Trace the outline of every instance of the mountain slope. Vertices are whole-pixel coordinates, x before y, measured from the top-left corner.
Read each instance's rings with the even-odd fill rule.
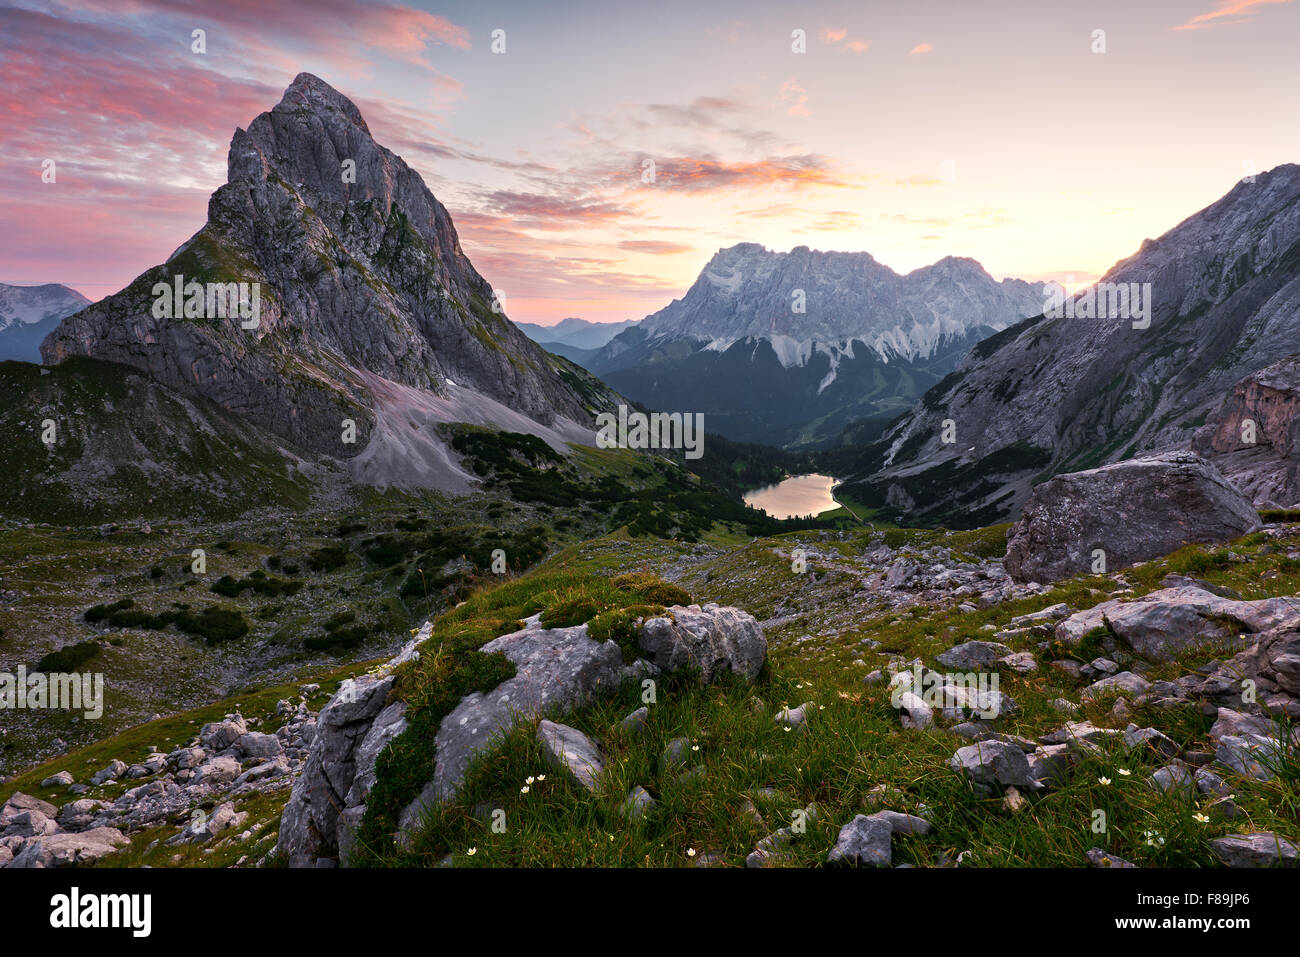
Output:
[[[128,366],[77,356],[50,369],[19,362],[0,362],[0,427],[12,440],[6,444],[6,481],[0,484],[0,516],[41,521],[86,523],[154,516],[218,518],[237,515],[259,506],[299,507],[326,482],[339,478],[327,468],[294,455],[281,441],[206,399],[175,393]],[[41,440],[48,421],[54,423],[56,441],[48,446]]]
[[[356,105],[323,81],[305,72],[294,80],[277,106],[234,134],[229,153],[228,182],[212,195],[207,224],[161,265],[142,274],[125,290],[64,321],[41,347],[50,364],[79,353],[134,366],[168,387],[204,397],[306,450],[359,461],[356,477],[372,484],[462,489],[465,476],[447,476],[442,443],[425,426],[444,421],[498,422],[557,441],[592,441],[592,403],[609,404],[602,386],[532,342],[492,305],[493,291],[464,255],[448,212],[402,159],[374,141]],[[251,284],[259,284],[260,308],[254,329],[243,318],[156,317],[154,293],[180,282]],[[345,419],[356,423],[355,442],[346,442]]]
[[[17,286],[0,284],[0,360],[40,361],[39,347],[41,342],[58,324],[60,320],[90,304],[89,300],[74,290],[60,284],[47,284],[32,286]]]
[[[1076,471],[1157,450],[1184,446],[1239,379],[1300,347],[1300,166],[1287,165],[1236,186],[1227,195],[1114,266],[1100,282],[1150,284],[1150,327],[1136,328],[1130,318],[1054,318],[1038,315],[983,342],[853,466],[857,478],[845,493],[867,503],[890,506],[913,521],[983,523],[1016,513],[1034,482],[1056,472]],[[945,419],[955,425],[955,442],[944,444],[941,433]]]
[[[617,336],[585,365],[616,389],[652,407],[704,411],[713,429],[736,439],[800,446],[829,441],[852,421],[869,417],[885,421],[908,408],[915,398],[944,376],[974,343],[1042,307],[1042,287],[1017,280],[994,281],[974,260],[949,258],[902,276],[863,253],[818,252],[800,246],[786,254],[747,242],[717,252],[685,296]],[[764,383],[759,395],[753,383]]]

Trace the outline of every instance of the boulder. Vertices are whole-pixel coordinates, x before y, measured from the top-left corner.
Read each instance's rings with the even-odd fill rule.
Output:
[[[232,718],[224,721],[205,724],[200,731],[200,744],[207,750],[217,752],[223,751],[233,746],[248,730],[246,721],[240,716],[236,715]]]
[[[638,637],[639,646],[653,664],[664,671],[673,672],[689,667],[698,669],[704,682],[709,683],[723,670],[731,671],[751,681],[757,678],[765,662],[767,643],[762,630],[754,618],[740,609],[710,603],[702,607],[695,605],[685,607],[678,605],[668,608],[665,616],[646,619],[642,624]]]
[[[1250,834],[1229,835],[1209,841],[1212,852],[1227,866],[1235,868],[1294,867],[1300,864],[1300,852],[1294,843],[1272,832],[1261,832]]]
[[[1250,642],[1249,635],[1300,625],[1300,597],[1282,597],[1248,601],[1227,599],[1195,586],[1180,586],[1155,591],[1134,600],[1110,600],[1075,614],[1057,626],[1056,638],[1067,646],[1074,646],[1087,634],[1097,628],[1106,628],[1142,658],[1156,663],[1171,660],[1179,653],[1209,642],[1226,643],[1234,641],[1242,648]],[[1288,666],[1288,640],[1279,637],[1272,640],[1267,654],[1284,659],[1279,666],[1284,672]]]
[[[219,756],[209,760],[198,768],[191,780],[191,784],[195,786],[205,785],[211,787],[217,787],[234,781],[240,775],[240,764],[233,756]]]
[[[642,787],[638,785],[632,788],[622,806],[623,813],[631,822],[639,821],[656,803],[652,796]]]
[[[834,845],[827,857],[827,864],[848,864],[887,867],[891,865],[891,837],[894,831],[891,823],[876,817],[858,815],[841,829]]]
[[[1013,654],[1010,648],[1000,643],[976,640],[966,642],[949,649],[936,657],[936,662],[946,668],[966,672],[995,669],[999,660]]]
[[[1287,508],[1300,503],[1300,403],[1300,353],[1251,373],[1237,383],[1218,409],[1207,417],[1206,423],[1193,437],[1191,447],[1215,465],[1234,485],[1261,507],[1270,503]]]
[[[536,736],[544,756],[552,766],[567,773],[571,778],[588,791],[595,791],[604,769],[604,762],[599,750],[593,741],[580,731],[571,727],[544,719],[539,724]]]
[[[1029,763],[1023,750],[1016,745],[998,741],[985,741],[959,748],[950,760],[949,765],[953,770],[964,774],[977,792],[987,795],[993,793],[995,784],[1014,785],[1034,790],[1042,786],[1034,777]]]
[[[1005,568],[1015,581],[1052,582],[1092,571],[1094,549],[1104,550],[1107,571],[1162,557],[1189,543],[1222,543],[1260,528],[1259,517],[1249,499],[1242,495],[1212,466],[1193,452],[1171,452],[1148,457],[1132,459],[1086,471],[1057,475],[1034,488],[1018,522],[1009,531]]]
[[[283,753],[283,747],[276,735],[257,732],[247,732],[237,739],[235,746],[240,758],[246,760],[251,759],[264,760],[272,758],[279,754]]]
[[[120,847],[129,843],[129,839],[115,828],[100,827],[78,833],[56,833],[28,840],[7,866],[14,869],[31,868],[47,868],[90,864],[114,852]]]

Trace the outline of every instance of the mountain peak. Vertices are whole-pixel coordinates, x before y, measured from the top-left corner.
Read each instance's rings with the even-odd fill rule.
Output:
[[[306,109],[316,113],[327,112],[342,113],[352,123],[369,135],[370,131],[360,111],[352,101],[325,81],[311,73],[300,72],[285,91],[280,103],[273,110],[282,112],[289,111],[295,112]]]
[[[231,138],[229,180],[209,200],[207,223],[163,264],[138,277],[127,289],[63,321],[41,346],[48,363],[82,354],[135,366],[170,388],[203,396],[300,448],[354,461],[354,477],[377,484],[422,482],[454,490],[465,482],[435,438],[411,440],[410,423],[420,420],[502,424],[552,440],[562,433],[581,442],[588,436],[592,397],[603,394],[594,384],[581,393],[561,375],[557,364],[507,320],[491,287],[463,254],[451,217],[413,168],[374,139],[354,103],[317,77],[299,73],[275,108],[261,114]],[[206,303],[233,282],[257,290],[257,316],[246,326]],[[184,316],[157,307],[154,289],[192,281],[208,287],[204,302],[187,304]],[[363,441],[339,440],[344,421],[351,421]]]

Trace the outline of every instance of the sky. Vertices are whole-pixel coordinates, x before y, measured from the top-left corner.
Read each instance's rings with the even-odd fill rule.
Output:
[[[333,0],[81,0],[0,2],[0,283],[61,282],[99,300],[166,258],[204,224],[208,195],[224,182],[230,136],[274,105],[297,72],[313,72],[356,101],[376,138],[415,168],[452,215],[466,254],[502,296],[511,319],[549,324],[571,315],[595,321],[639,319],[683,295],[716,250],[740,242],[868,253],[901,273],[951,255],[973,257],[995,276],[1083,284],[1223,194],[1245,175],[1300,160],[1300,3],[1295,0],[1029,0],[787,3],[772,0],[406,3]],[[205,53],[193,52],[193,30],[205,30]],[[42,181],[49,159],[55,160],[55,182]]]

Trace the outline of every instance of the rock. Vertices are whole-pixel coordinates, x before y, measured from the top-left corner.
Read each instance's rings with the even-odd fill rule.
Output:
[[[57,816],[58,810],[53,804],[20,792],[14,792],[0,808],[0,831],[3,831],[16,816],[27,811],[36,811],[48,818],[53,818]]]
[[[1048,704],[1051,708],[1059,713],[1067,715],[1073,715],[1078,713],[1080,709],[1079,705],[1064,698],[1056,698],[1049,701]]]
[[[1260,832],[1252,834],[1231,835],[1213,839],[1209,842],[1212,851],[1226,866],[1234,868],[1284,867],[1295,867],[1300,861],[1300,853],[1294,843],[1272,832]]]
[[[68,831],[81,831],[90,826],[100,811],[109,806],[106,802],[89,799],[79,799],[68,804],[59,809],[57,820],[60,827]]]
[[[205,724],[202,728],[199,736],[201,746],[209,751],[220,752],[232,747],[248,730],[246,721],[239,715],[229,720]]]
[[[1118,674],[1122,669],[1115,661],[1102,657],[1098,657],[1079,669],[1079,673],[1090,681],[1094,681]]]
[[[638,785],[633,787],[622,806],[622,812],[630,820],[634,822],[639,821],[656,803],[651,795],[642,787]]]
[[[842,827],[835,843],[827,857],[827,864],[849,864],[882,867],[891,866],[891,837],[894,832],[891,823],[878,817],[859,815]]]
[[[353,754],[354,772],[353,780],[345,798],[347,806],[359,806],[365,804],[376,779],[375,765],[379,756],[389,742],[404,732],[408,726],[405,716],[406,702],[396,701],[381,710]],[[341,858],[346,865],[347,855],[341,853]]]
[[[1254,663],[1257,673],[1276,684],[1280,688],[1294,696],[1300,696],[1300,629],[1292,626],[1272,630],[1262,635],[1254,656]]]
[[[651,662],[664,671],[673,672],[689,667],[699,669],[704,683],[710,683],[722,670],[730,671],[751,681],[758,677],[766,658],[767,642],[760,627],[753,617],[737,608],[723,607],[711,603],[704,606],[670,606],[664,616],[649,618],[642,623],[637,642]]]
[[[1148,784],[1155,789],[1165,793],[1174,794],[1187,798],[1193,798],[1197,792],[1197,786],[1192,771],[1180,761],[1176,761],[1157,769],[1148,779]]]
[[[899,700],[900,721],[904,728],[922,729],[930,727],[934,720],[932,708],[928,705],[917,695],[909,691],[901,693]]]
[[[270,759],[283,752],[283,747],[276,735],[257,732],[247,732],[239,737],[235,745],[237,751],[241,758],[263,760]]]
[[[914,835],[923,836],[929,833],[932,828],[930,822],[921,817],[888,810],[882,810],[865,816],[871,819],[880,820],[890,825],[893,835]]]
[[[354,480],[378,486],[424,486],[459,493],[471,488],[450,450],[431,432],[411,443],[395,422],[430,421],[450,413],[560,439],[565,429],[592,428],[589,407],[614,408],[618,401],[596,380],[585,381],[581,391],[559,374],[553,360],[502,314],[483,318],[495,292],[464,255],[451,216],[401,157],[376,142],[356,105],[314,75],[297,75],[279,103],[234,133],[227,156],[227,183],[209,198],[207,223],[184,246],[188,255],[147,271],[141,281],[65,320],[45,344],[50,365],[76,354],[124,363],[181,394],[199,394],[299,448],[349,459]],[[208,263],[219,249],[224,268],[210,275],[258,284],[263,291],[255,334],[228,320],[200,322],[155,317],[150,309],[152,283],[171,281],[185,262]],[[339,422],[354,419],[361,440],[350,448],[339,443]],[[339,174],[344,160],[355,163],[355,182]],[[291,353],[298,373],[286,375],[283,364]],[[332,255],[347,268],[321,266]]]
[[[1197,788],[1202,794],[1218,796],[1226,795],[1229,790],[1221,778],[1206,768],[1198,768],[1194,773],[1194,778]]]
[[[91,864],[116,851],[116,849],[129,843],[129,839],[115,828],[101,827],[77,833],[56,833],[28,840],[7,867],[14,868],[47,868]]]
[[[537,737],[544,755],[553,766],[568,773],[576,782],[589,791],[595,791],[604,768],[603,759],[595,743],[579,730],[547,720],[542,720],[537,731]]]
[[[124,776],[128,768],[124,762],[115,759],[108,765],[97,772],[91,777],[91,784],[95,786],[100,786],[108,781],[118,779]]]
[[[992,792],[995,784],[1014,785],[1035,790],[1041,787],[1038,781],[1033,777],[1029,763],[1024,753],[1019,747],[999,741],[986,741],[962,747],[950,758],[949,766],[954,770],[965,775],[977,792],[988,794]]]
[[[189,770],[198,767],[206,760],[206,752],[201,748],[195,747],[174,750],[165,756],[167,767],[173,771]]]
[[[1081,698],[1089,700],[1117,692],[1134,696],[1142,694],[1150,687],[1150,683],[1139,675],[1129,671],[1124,671],[1098,681],[1084,688],[1081,693]]]
[[[1300,501],[1300,476],[1297,472],[1300,421],[1296,418],[1300,403],[1300,356],[1292,355],[1261,369],[1251,372],[1238,382],[1192,438],[1192,449],[1205,456],[1241,491],[1262,507],[1269,502],[1291,505]],[[1243,426],[1246,420],[1253,422],[1254,442],[1243,442]]]
[[[995,669],[998,660],[1014,653],[1010,648],[1000,643],[984,641],[969,641],[949,649],[936,657],[936,662],[944,667],[965,672]]]
[[[41,783],[41,788],[68,787],[74,783],[74,779],[71,773],[67,771],[61,771],[54,775],[46,778]]]
[[[393,684],[392,669],[415,654],[416,643],[427,638],[432,629],[427,622],[420,634],[403,648],[402,653],[382,666],[378,673],[345,680],[331,699],[319,712],[309,754],[282,815],[277,851],[291,867],[312,867],[321,859],[336,860],[341,840],[346,843],[353,831],[341,818],[348,809],[347,798],[356,775],[356,751],[369,733],[374,719],[383,709]]]
[[[9,816],[0,834],[7,838],[12,837],[38,837],[55,832],[58,828],[57,822],[39,810],[32,809],[19,811]]]
[[[1178,744],[1158,730],[1153,728],[1146,728],[1124,733],[1122,741],[1126,747],[1133,748],[1148,747],[1167,758],[1175,758],[1182,752]]]
[[[1057,625],[1056,637],[1064,645],[1073,647],[1088,633],[1098,628],[1107,628],[1139,656],[1153,662],[1169,661],[1182,652],[1212,643],[1246,645],[1249,635],[1300,624],[1300,598],[1287,597],[1235,602],[1194,586],[1181,586],[1152,592],[1133,600],[1114,599],[1077,613]]]
[[[775,714],[774,719],[776,724],[796,730],[805,729],[807,722],[808,712],[816,706],[813,702],[806,702],[793,709],[788,707],[783,708]]]
[[[1104,868],[1134,868],[1137,866],[1117,856],[1108,854],[1100,849],[1095,847],[1088,850],[1086,857],[1091,867]]]
[[[1080,722],[1067,722],[1062,728],[1043,736],[1039,740],[1045,744],[1067,744],[1075,742],[1095,743],[1123,733],[1117,730],[1100,728],[1087,721]]]
[[[646,728],[648,723],[649,711],[648,707],[643,706],[630,713],[619,723],[618,727],[621,732],[631,735],[640,735]]]
[[[1038,666],[1037,660],[1031,652],[1015,652],[998,660],[997,664],[1021,674],[1026,674],[1037,670]]]
[[[686,737],[680,737],[669,740],[660,756],[660,767],[661,773],[668,773],[679,770],[685,767],[689,760],[691,745],[690,739]]]
[[[215,787],[234,781],[240,774],[240,764],[233,756],[220,756],[211,759],[203,764],[196,771],[190,783],[194,786],[202,786]]]
[[[1070,765],[1072,745],[1068,743],[1043,745],[1026,756],[1033,779],[1043,785],[1060,785],[1066,782]]]
[[[1274,776],[1274,767],[1278,766],[1280,756],[1278,739],[1249,734],[1241,736],[1225,736],[1220,739],[1215,758],[1217,764],[1243,776],[1269,782]]]
[[[1281,735],[1277,722],[1263,715],[1239,712],[1222,706],[1217,712],[1215,721],[1209,733],[1210,740],[1217,742],[1228,736],[1237,737],[1251,735],[1276,739]]]
[[[1081,472],[1057,475],[1034,488],[1019,520],[1009,532],[1005,568],[1016,582],[1052,582],[1092,571],[1093,549],[1104,549],[1108,571],[1166,555],[1189,543],[1224,543],[1261,527],[1255,508],[1215,468],[1193,453],[1172,452],[1120,462]]]

